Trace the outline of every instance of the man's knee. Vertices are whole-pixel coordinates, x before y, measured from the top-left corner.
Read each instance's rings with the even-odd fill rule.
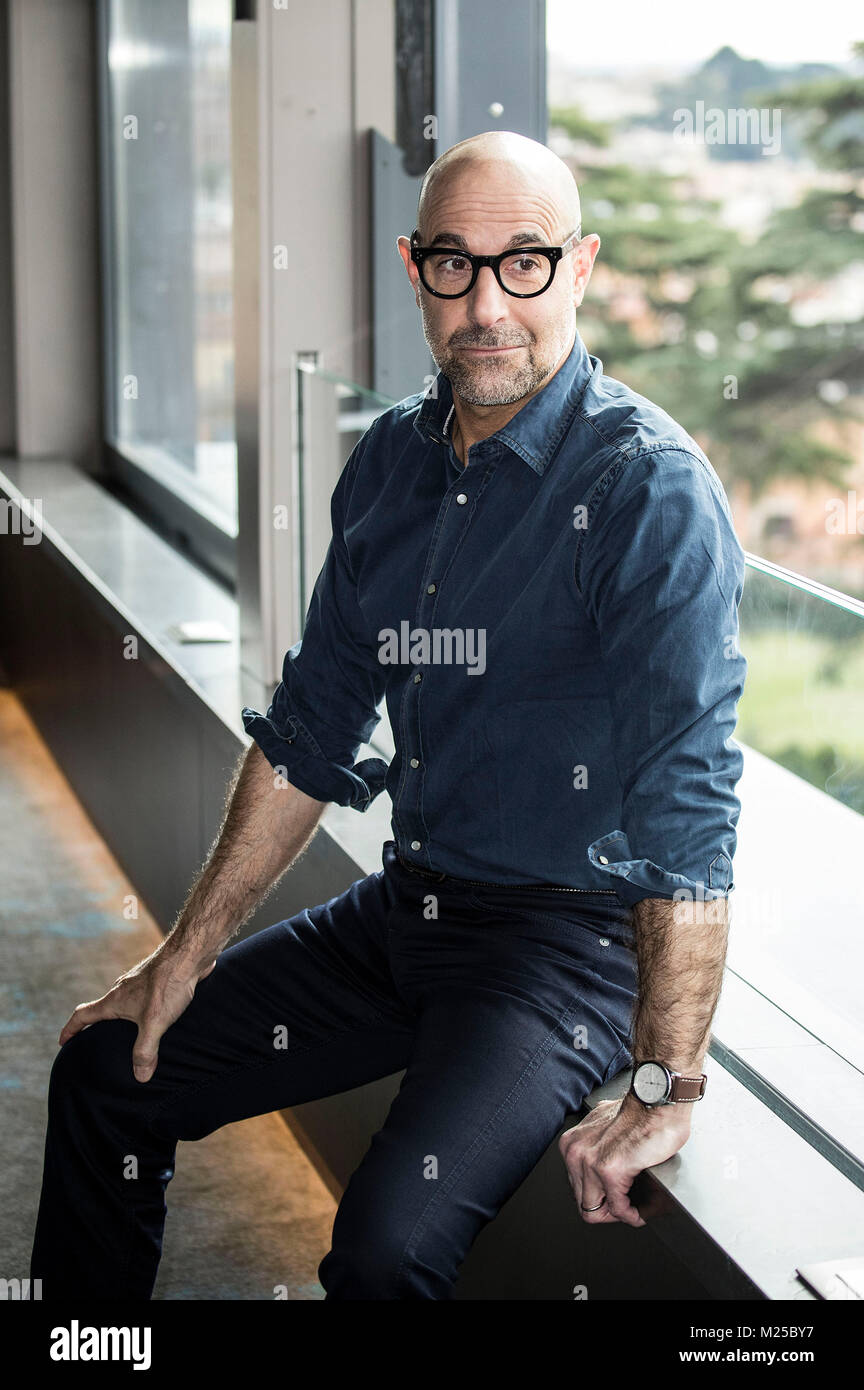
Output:
[[[380,1225],[349,1241],[334,1238],[334,1245],[319,1265],[318,1276],[328,1298],[364,1300],[432,1299],[441,1300],[449,1297],[456,1271],[455,1262],[448,1259],[442,1242],[438,1248],[427,1239],[420,1245],[408,1241],[404,1232],[393,1226]]]
[[[135,1083],[132,1068],[132,1049],[137,1033],[137,1027],[131,1020],[111,1019],[94,1023],[72,1036],[59,1050],[52,1065],[49,1089],[49,1104],[66,1103],[84,1094],[119,1093],[127,1086]]]

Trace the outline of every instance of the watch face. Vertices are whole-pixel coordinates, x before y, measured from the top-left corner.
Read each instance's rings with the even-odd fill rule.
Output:
[[[638,1099],[647,1104],[656,1104],[665,1100],[669,1092],[670,1086],[668,1073],[661,1065],[655,1062],[648,1062],[642,1064],[637,1068],[633,1078],[633,1089]]]

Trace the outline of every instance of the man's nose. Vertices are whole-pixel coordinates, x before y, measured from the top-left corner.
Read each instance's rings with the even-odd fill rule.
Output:
[[[510,298],[499,284],[491,267],[483,265],[479,270],[476,282],[468,297],[468,312],[471,319],[480,324],[488,325],[508,316],[510,307]]]

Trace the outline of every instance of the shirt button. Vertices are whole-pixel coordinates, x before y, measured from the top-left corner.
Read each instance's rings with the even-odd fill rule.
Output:
[[[432,594],[436,592],[436,587],[437,587],[435,583],[432,583],[427,586],[427,593]]]
[[[414,683],[419,683],[422,678],[422,673],[418,672],[414,676]]]
[[[417,840],[413,840],[411,843],[411,850],[417,851],[421,849],[421,842]]]
[[[419,767],[419,760],[416,758],[411,758],[410,765],[413,769]]]
[[[609,861],[605,856],[599,855],[598,860],[600,864],[607,865]]]
[[[459,493],[456,498],[457,504],[464,505],[467,501],[467,495],[463,493]]]

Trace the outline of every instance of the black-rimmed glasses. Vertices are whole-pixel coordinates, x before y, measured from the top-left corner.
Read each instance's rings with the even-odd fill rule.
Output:
[[[581,238],[581,225],[559,247],[523,246],[492,255],[473,254],[458,248],[442,246],[420,246],[417,241],[419,233],[416,228],[411,235],[411,258],[417,266],[423,286],[436,297],[457,298],[468,294],[475,284],[480,267],[491,267],[498,283],[505,292],[515,297],[527,298],[542,294],[552,282],[558,262]]]

